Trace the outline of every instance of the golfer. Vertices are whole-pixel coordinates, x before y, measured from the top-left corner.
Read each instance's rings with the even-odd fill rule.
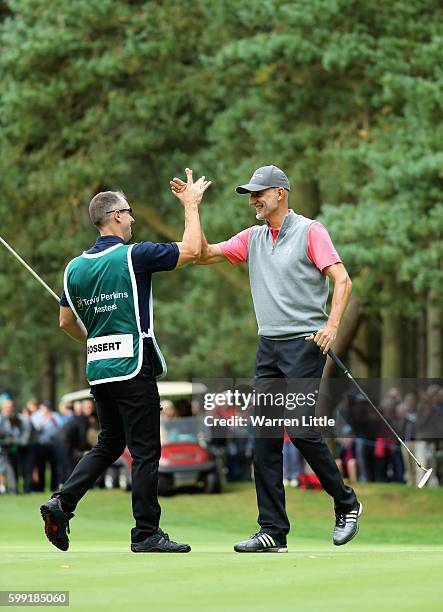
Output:
[[[273,165],[257,168],[248,184],[237,187],[236,192],[249,195],[249,203],[256,211],[256,219],[266,223],[247,228],[225,242],[209,245],[203,235],[201,264],[213,264],[227,260],[233,265],[243,262],[248,262],[251,289],[260,338],[255,365],[255,384],[266,383],[266,379],[320,379],[328,350],[335,337],[351,292],[351,282],[325,228],[319,223],[298,214],[288,208],[290,183],[283,171]],[[282,458],[283,436],[269,438],[259,435],[255,439],[254,462],[255,481],[259,513],[258,522],[261,530],[249,539],[236,544],[234,548],[237,552],[287,552],[286,538],[290,527],[285,508],[285,496],[282,478]],[[352,488],[345,486],[334,460],[319,432],[313,430],[299,437],[291,438],[319,479],[326,492],[333,497],[336,517],[333,539],[334,545],[344,545],[358,532],[358,521],[362,508]],[[328,294],[328,278],[334,282],[331,311],[328,318],[325,310]],[[187,186],[180,179],[172,179],[171,188],[174,193],[186,192]]]
[[[156,342],[153,329],[153,307],[151,277],[154,272],[171,270],[197,260],[201,250],[201,231],[198,206],[209,183],[202,178],[193,183],[191,170],[186,169],[188,181],[186,191],[177,195],[185,209],[185,224],[182,242],[164,244],[145,242],[129,245],[134,219],[131,207],[122,193],[109,191],[97,194],[89,204],[90,217],[100,234],[94,246],[70,262],[66,268],[60,311],[60,327],[72,337],[87,345],[86,374],[95,400],[101,428],[97,445],[81,459],[66,482],[41,509],[46,534],[50,542],[63,551],[69,548],[69,522],[79,501],[105,469],[118,459],[127,444],[132,457],[132,508],[136,524],[131,533],[131,551],[136,552],[190,552],[190,545],[174,543],[159,527],[160,509],[157,496],[160,450],[160,404],[156,379],[166,372],[166,364]]]

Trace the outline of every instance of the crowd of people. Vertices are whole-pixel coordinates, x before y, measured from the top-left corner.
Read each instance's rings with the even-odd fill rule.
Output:
[[[341,470],[352,482],[359,481],[368,482],[373,481],[406,483],[415,486],[423,475],[411,456],[395,437],[360,393],[347,394],[338,405],[336,411],[337,435],[337,462]],[[387,420],[417,458],[422,465],[433,468],[433,473],[428,486],[439,486],[443,481],[443,386],[431,384],[421,390],[402,393],[395,387],[390,388],[383,396],[380,403],[380,409]]]
[[[50,476],[50,487],[54,492],[64,482],[83,453],[91,449],[97,442],[99,427],[94,402],[88,399],[71,403],[62,403],[56,411],[49,401],[37,401],[31,398],[21,411],[17,410],[16,404],[10,396],[5,396],[2,402],[0,418],[0,495],[7,492],[20,493],[45,492],[47,472]]]
[[[414,460],[376,413],[361,393],[345,393],[338,403],[334,412],[335,429],[331,443],[335,450],[336,462],[342,474],[350,483],[361,482],[394,482],[416,486],[423,475],[423,471],[418,468]],[[421,391],[401,393],[398,388],[392,387],[384,394],[380,403],[381,412],[414,454],[422,465],[433,468],[433,473],[428,486],[439,486],[443,481],[443,388],[438,385],[431,385]],[[284,459],[284,485],[298,487],[300,476],[305,470],[301,455],[286,435],[283,449]]]
[[[0,493],[29,493],[46,491],[46,475],[50,475],[49,489],[56,491],[66,479],[79,459],[97,443],[99,427],[93,399],[62,403],[56,411],[49,401],[29,400],[22,410],[18,410],[12,397],[5,395],[2,400],[0,418]],[[416,485],[422,474],[409,454],[359,393],[345,393],[335,409],[335,436],[330,439],[340,471],[351,482],[392,482]],[[423,465],[434,468],[429,486],[439,486],[443,481],[443,387],[432,385],[417,393],[402,393],[396,388],[388,389],[379,404],[382,412]],[[203,408],[199,402],[182,399],[175,402],[165,399],[161,403],[161,434],[162,444],[183,440],[194,439],[210,446],[223,462],[226,481],[247,481],[253,479],[254,431],[249,428],[234,426],[214,429],[210,432],[202,427]],[[314,484],[315,478],[286,433],[283,446],[283,476],[285,486],[297,488],[301,485],[308,474]],[[218,408],[219,416],[227,417],[236,413],[234,407],[226,405]]]

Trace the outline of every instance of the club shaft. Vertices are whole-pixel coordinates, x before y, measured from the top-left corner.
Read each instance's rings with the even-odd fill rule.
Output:
[[[0,235],[0,241],[10,252],[28,271],[32,275],[51,295],[59,304],[59,297],[38,275],[15,251]]]
[[[412,452],[405,443],[400,437],[379,409],[378,409],[358,383],[353,377],[348,370],[341,360],[340,360],[332,349],[329,349],[328,353],[335,363],[352,382],[359,391],[372,407],[378,415],[400,443],[406,450],[413,459],[417,465],[421,469],[426,470],[426,468],[422,466]]]

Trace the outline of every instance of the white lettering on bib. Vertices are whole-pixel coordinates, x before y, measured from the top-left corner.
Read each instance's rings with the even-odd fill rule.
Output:
[[[133,334],[119,334],[92,338],[87,340],[87,362],[104,359],[108,359],[133,357],[134,353],[133,348]]]

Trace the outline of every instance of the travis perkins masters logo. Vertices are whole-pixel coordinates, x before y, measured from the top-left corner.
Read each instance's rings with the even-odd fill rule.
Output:
[[[117,304],[114,302],[111,306],[110,304],[98,305],[101,302],[112,301],[120,299],[127,299],[129,296],[127,291],[121,292],[115,291],[108,294],[102,293],[91,298],[76,298],[78,307],[79,310],[83,309],[83,306],[93,306],[95,313],[107,312],[115,310],[118,308]]]

